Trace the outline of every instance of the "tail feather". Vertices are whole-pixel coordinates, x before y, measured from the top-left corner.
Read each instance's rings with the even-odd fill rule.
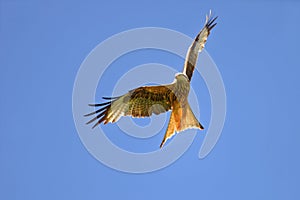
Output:
[[[190,104],[186,104],[186,106],[182,108],[178,108],[173,110],[171,114],[170,119],[167,130],[165,134],[164,138],[161,144],[160,143],[160,148],[162,148],[166,141],[176,134],[176,132],[180,132],[186,130],[186,129],[195,128],[202,130],[205,128],[201,125],[201,124],[196,118],[189,105]]]
[[[175,133],[176,129],[176,124],[174,111],[172,111],[170,118],[170,119],[167,130],[164,136],[163,140],[160,145],[160,148],[162,148],[166,141],[172,137],[176,132]]]
[[[181,129],[176,131],[181,131],[191,128],[197,128],[201,130],[205,129],[204,128],[202,125],[197,119],[191,109],[189,105],[188,103],[185,109],[184,116],[182,117],[181,124]]]

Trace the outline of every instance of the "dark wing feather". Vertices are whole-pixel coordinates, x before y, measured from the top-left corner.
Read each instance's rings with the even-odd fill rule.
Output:
[[[210,14],[206,16],[206,20],[205,24],[203,28],[194,40],[194,41],[190,47],[186,56],[183,73],[187,75],[190,81],[192,77],[194,69],[195,68],[198,57],[199,52],[201,52],[204,47],[211,30],[215,27],[216,23],[214,23],[217,18],[217,17],[212,18],[211,15],[211,11]]]
[[[93,127],[93,128],[103,122],[105,124],[109,122],[115,122],[122,116],[145,117],[152,115],[152,113],[159,114],[167,111],[171,109],[171,101],[173,94],[171,89],[172,85],[163,85],[161,86],[148,86],[140,87],[130,91],[126,94],[122,96],[118,97],[104,97],[103,99],[110,101],[104,103],[98,104],[89,104],[90,106],[101,107],[101,108],[95,111],[85,115],[85,116],[89,116],[97,114],[94,118],[90,120],[87,124],[91,123],[96,120],[98,120],[96,124]]]

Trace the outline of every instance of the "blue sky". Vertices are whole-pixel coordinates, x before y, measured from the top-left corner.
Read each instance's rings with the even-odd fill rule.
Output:
[[[300,100],[299,67],[300,3],[296,1],[176,1],[102,1],[12,1],[0,0],[0,10],[0,88],[2,93],[0,107],[0,199],[172,199],[299,199],[300,162],[299,158],[300,146],[299,125]],[[167,168],[147,174],[129,174],[116,171],[103,165],[89,154],[79,139],[72,116],[72,94],[75,77],[81,63],[93,48],[112,35],[133,28],[152,26],[162,27],[176,30],[194,38],[202,25],[204,15],[211,9],[219,16],[217,25],[208,41],[206,49],[215,61],[222,75],[227,93],[227,118],[221,138],[209,156],[202,160],[197,157],[203,134],[197,135],[190,149],[178,160]],[[149,52],[158,61],[173,65],[176,70],[181,70],[182,60],[174,58],[168,55]],[[131,59],[125,59],[128,65],[125,71],[130,69],[135,65],[134,60],[152,62],[151,57],[129,55]],[[209,111],[200,118],[206,125],[209,121]]]

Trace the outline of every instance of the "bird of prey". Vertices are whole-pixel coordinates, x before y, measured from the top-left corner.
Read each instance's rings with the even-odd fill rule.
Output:
[[[113,123],[119,120],[121,116],[144,117],[150,117],[153,113],[157,115],[172,110],[166,133],[159,147],[162,148],[166,141],[174,135],[174,134],[190,128],[194,128],[202,130],[205,129],[196,118],[191,109],[188,100],[188,96],[190,88],[190,83],[197,61],[198,55],[204,47],[211,30],[215,27],[217,17],[212,18],[211,12],[206,17],[206,23],[189,48],[185,59],[184,68],[182,73],[177,73],[174,80],[171,84],[155,86],[145,86],[134,89],[123,95],[118,97],[103,97],[106,102],[98,104],[89,104],[89,106],[100,107],[98,110],[85,115],[86,116],[97,115],[86,124],[89,124],[97,120],[93,127],[93,128],[102,123],[106,124],[109,122]]]

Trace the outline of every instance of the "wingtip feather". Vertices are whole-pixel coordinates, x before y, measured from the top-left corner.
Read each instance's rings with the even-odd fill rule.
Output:
[[[97,123],[93,125],[92,129],[93,129],[100,124],[99,121]]]
[[[103,95],[102,99],[107,100],[114,100],[120,97],[104,97]]]
[[[92,107],[97,107],[106,105],[112,103],[110,101],[108,102],[106,102],[98,104],[87,104]]]

